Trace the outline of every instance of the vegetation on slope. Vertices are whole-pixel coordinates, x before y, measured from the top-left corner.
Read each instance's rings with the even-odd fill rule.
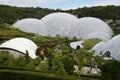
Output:
[[[40,19],[48,14],[55,12],[66,12],[74,15],[80,17],[78,18],[82,17],[86,17],[90,16],[93,17],[97,17],[101,19],[120,19],[120,6],[103,6],[91,7],[87,7],[70,10],[65,11],[58,9],[54,10],[52,9],[42,8],[36,7],[38,8],[28,7],[16,7],[10,6],[0,5],[0,23],[5,23],[12,24],[18,20],[20,19],[27,18],[35,18]]]
[[[49,72],[57,74],[62,74],[68,75],[66,74],[74,75],[74,69],[73,65],[78,64],[74,58],[73,52],[69,45],[71,41],[72,42],[77,40],[76,39],[70,40],[67,38],[54,37],[44,36],[45,37],[39,36],[35,36],[34,34],[28,33],[23,32],[18,29],[11,27],[13,26],[8,26],[2,25],[0,27],[1,43],[10,39],[18,37],[23,37],[28,38],[35,42],[36,44],[42,48],[48,47],[48,54],[46,54],[47,60],[43,63],[41,63],[41,59],[40,58],[32,59],[24,57],[14,58],[13,55],[11,55],[4,51],[0,53],[0,66],[2,70],[4,67],[8,67],[18,69],[27,70],[40,71],[48,73]],[[81,50],[83,51],[79,53],[83,53],[83,56],[85,56],[87,60],[87,62],[85,62],[83,61],[82,65],[88,64],[92,56],[91,56],[89,52],[88,54],[86,50]],[[10,74],[15,74],[14,72],[12,73],[8,72],[1,72],[0,75],[5,76],[3,75]],[[80,58],[81,56],[79,54],[75,55],[75,56],[79,55]],[[20,73],[22,77],[23,74]],[[77,52],[79,52],[78,50]],[[28,74],[24,74],[26,75]]]
[[[96,44],[100,42],[102,40],[96,39],[87,39],[89,40],[84,40],[86,41],[81,44],[84,46],[84,49],[89,50]]]
[[[120,80],[120,62],[115,60],[111,61],[109,61],[105,64],[102,66],[101,71],[102,69],[102,74],[100,80]]]
[[[18,29],[11,26],[6,26],[2,24],[0,24],[0,43],[6,40],[7,40],[18,37],[24,37],[28,38],[34,36],[34,34],[28,33],[23,32]]]
[[[78,16],[79,18],[82,17],[87,17],[91,16],[92,17],[96,17],[102,19],[120,19],[120,14],[119,16],[120,12],[120,6],[96,6],[98,7],[94,6],[96,7],[88,7],[80,8],[73,10],[68,10],[67,12],[71,13]]]

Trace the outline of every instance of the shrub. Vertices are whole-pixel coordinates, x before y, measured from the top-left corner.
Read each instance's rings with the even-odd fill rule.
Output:
[[[100,80],[120,80],[120,62],[115,60],[111,61],[110,61],[103,65],[101,69],[102,70],[102,74]]]

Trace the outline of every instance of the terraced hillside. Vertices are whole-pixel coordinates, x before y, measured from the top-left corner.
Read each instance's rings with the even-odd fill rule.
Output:
[[[34,36],[34,34],[27,33],[23,32],[18,29],[11,26],[6,26],[2,24],[0,24],[0,43],[13,38],[18,37],[24,37],[28,38]]]

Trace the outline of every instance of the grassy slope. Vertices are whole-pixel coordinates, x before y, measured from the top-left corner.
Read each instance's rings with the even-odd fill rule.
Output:
[[[86,41],[82,43],[82,44],[86,50],[87,50],[91,49],[94,45],[100,42],[102,40],[96,39],[95,38],[93,39],[84,40]]]
[[[23,32],[18,29],[11,26],[7,26],[3,25],[0,24],[0,43],[5,41],[6,40],[7,40],[18,37],[24,37],[28,38],[34,36],[34,34],[27,33]]]

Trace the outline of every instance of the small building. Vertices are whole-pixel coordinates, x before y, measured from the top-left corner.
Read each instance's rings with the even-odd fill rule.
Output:
[[[71,48],[75,50],[76,50],[78,46],[81,48],[85,47],[81,44],[85,42],[83,41],[74,41],[76,42],[71,42],[70,45]]]

